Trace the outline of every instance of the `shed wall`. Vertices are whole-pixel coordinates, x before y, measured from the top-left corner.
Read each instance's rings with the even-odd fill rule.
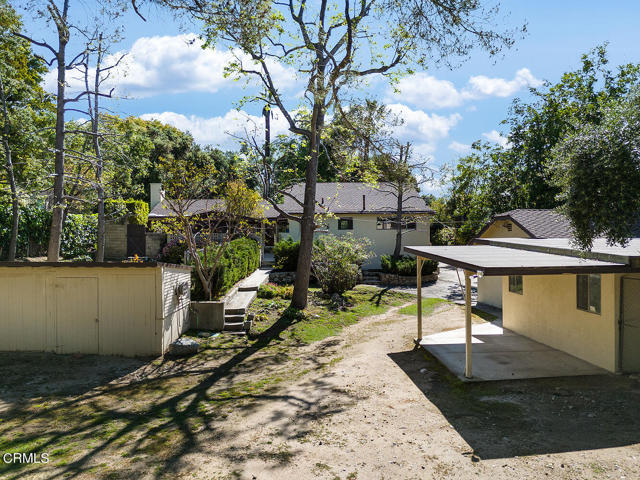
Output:
[[[614,274],[603,274],[601,292],[601,314],[589,313],[576,308],[576,274],[556,275],[523,276],[523,295],[508,291],[508,277],[503,277],[502,285],[503,297],[503,326],[508,329],[537,341],[568,353],[612,372],[616,371],[618,346],[617,326],[619,307],[619,276]]]
[[[133,356],[160,355],[188,326],[190,274],[188,270],[161,266],[136,268],[128,267],[0,267],[0,351],[48,351],[60,353],[79,353]],[[187,282],[187,294],[178,300],[173,294],[173,287],[180,282]]]

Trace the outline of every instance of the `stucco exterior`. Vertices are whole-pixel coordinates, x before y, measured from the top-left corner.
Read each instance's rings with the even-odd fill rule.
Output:
[[[372,242],[371,248],[375,256],[362,266],[366,269],[379,269],[382,255],[392,254],[395,247],[396,230],[377,230],[377,219],[379,215],[371,214],[350,214],[328,219],[327,233],[338,235],[351,233],[356,237],[366,237]],[[417,223],[415,230],[407,231],[402,235],[402,246],[409,245],[431,245],[430,238],[430,223],[428,215],[424,215]],[[299,223],[289,221],[289,232],[280,234],[280,239],[290,236],[296,241],[300,239],[300,232]],[[353,218],[353,230],[338,230],[338,218]],[[316,237],[323,234],[325,232],[317,232]]]
[[[477,302],[498,308],[502,308],[502,277],[485,277],[478,279],[477,290]],[[508,220],[493,220],[479,237],[482,238],[530,238],[530,236],[513,222]],[[510,224],[510,231],[508,226]]]
[[[576,303],[576,276],[571,274],[564,275],[523,276],[523,294],[511,293],[508,288],[508,277],[502,277],[503,326],[508,329],[537,341],[568,353],[614,373],[619,369],[618,358],[619,341],[618,334],[620,275],[606,274],[601,275],[601,313],[597,314],[579,310]]]
[[[0,266],[0,323],[2,330],[0,337],[0,351],[46,351],[60,353],[78,353],[131,356],[161,355],[167,349],[169,344],[188,328],[188,316],[190,281],[190,269],[159,265],[146,267],[106,266]],[[176,295],[176,286],[185,283],[184,295]]]
[[[482,238],[529,238],[530,236],[513,222],[508,220],[493,220],[490,224],[482,233],[479,237]],[[510,231],[508,225],[510,225],[511,230]]]

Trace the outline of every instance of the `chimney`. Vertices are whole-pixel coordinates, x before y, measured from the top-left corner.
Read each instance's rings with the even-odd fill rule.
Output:
[[[362,196],[362,210],[365,211],[366,209],[366,197],[364,193]]]
[[[162,183],[150,183],[150,210],[154,209],[153,208],[164,200],[164,192],[162,189]]]

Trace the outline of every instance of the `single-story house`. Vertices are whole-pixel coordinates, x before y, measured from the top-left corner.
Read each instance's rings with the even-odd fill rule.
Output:
[[[496,215],[484,226],[478,235],[478,238],[531,238],[535,239],[550,238],[571,238],[571,228],[568,219],[563,215],[554,210],[548,209],[516,209]],[[477,294],[478,302],[498,308],[502,308],[502,277],[484,277],[478,279]]]
[[[379,269],[382,255],[392,254],[395,246],[396,234],[394,218],[398,201],[393,189],[383,183],[372,185],[366,183],[350,182],[348,183],[317,183],[316,194],[317,214],[325,213],[329,214],[324,227],[317,230],[316,235],[327,233],[338,235],[351,233],[356,237],[364,237],[371,240],[374,256],[363,267],[369,269]],[[402,245],[422,244],[430,246],[430,218],[434,212],[427,205],[424,199],[415,190],[405,192],[402,208],[404,217],[403,226]],[[288,196],[284,196],[282,209],[289,214],[298,215],[302,214],[302,206]],[[299,222],[289,221],[287,234],[295,240],[300,238]],[[292,196],[300,200],[304,199],[304,184],[296,184],[288,190]]]
[[[330,233],[338,235],[350,233],[357,237],[365,237],[371,240],[374,255],[363,268],[374,269],[380,268],[380,256],[393,253],[395,245],[396,233],[394,217],[397,208],[398,200],[392,188],[383,183],[374,186],[366,183],[349,182],[341,183],[318,183],[316,189],[316,214],[327,214],[325,225],[317,229],[316,235]],[[430,218],[434,213],[416,190],[407,190],[402,201],[403,217],[402,245],[413,244],[430,245]],[[299,223],[282,215],[268,201],[263,201],[264,217],[271,222],[265,231],[265,245],[272,245],[275,241],[289,237],[299,241],[300,235]],[[304,183],[299,183],[287,189],[287,193],[278,207],[289,215],[298,216],[302,214],[302,206],[294,198],[302,201],[304,197]],[[162,202],[162,192],[160,184],[151,184],[150,220],[164,218],[172,214]],[[190,207],[194,214],[204,214],[214,211],[220,207],[220,199],[194,201]]]
[[[465,270],[466,285],[470,286],[469,277],[477,274],[479,278],[501,277],[502,305],[502,319],[504,328],[571,355],[610,372],[640,372],[640,238],[633,238],[625,247],[608,245],[604,239],[596,239],[591,251],[585,252],[574,249],[569,238],[478,238],[475,245],[457,246],[407,246],[405,250],[422,258],[433,259]],[[472,377],[471,296],[467,294],[466,350],[466,375]],[[422,338],[420,309],[418,319],[418,339]]]

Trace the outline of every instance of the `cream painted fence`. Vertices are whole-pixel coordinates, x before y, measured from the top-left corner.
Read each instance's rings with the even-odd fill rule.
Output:
[[[69,263],[62,262],[37,264],[0,264],[0,351],[47,351],[61,353],[78,353],[132,356],[160,355],[165,352],[169,344],[189,327],[189,315],[190,268],[152,262],[137,264],[119,264]]]

